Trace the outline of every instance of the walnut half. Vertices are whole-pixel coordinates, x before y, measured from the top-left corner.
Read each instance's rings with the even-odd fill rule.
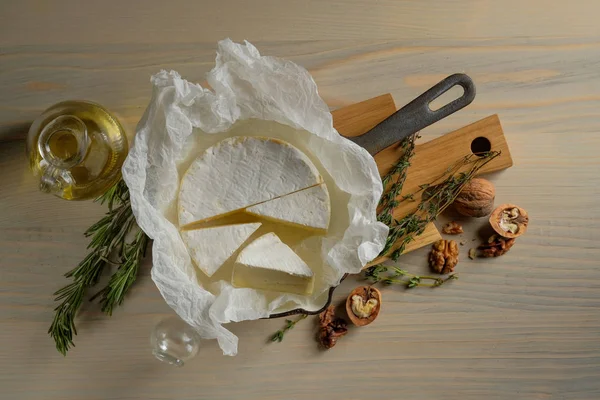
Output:
[[[457,243],[453,240],[446,240],[442,239],[433,244],[429,257],[429,264],[433,271],[440,274],[447,274],[453,272],[458,262],[459,249]]]
[[[527,212],[523,209],[513,204],[503,204],[495,209],[491,215],[489,221],[493,229],[502,237],[513,238],[520,236],[526,232],[529,220]]]
[[[356,288],[351,292],[346,301],[346,311],[352,323],[357,326],[364,326],[369,324],[378,316],[381,306],[381,292],[372,286],[361,286]]]

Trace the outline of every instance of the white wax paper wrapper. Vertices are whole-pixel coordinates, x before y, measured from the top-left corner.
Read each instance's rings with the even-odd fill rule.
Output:
[[[300,308],[312,311],[318,310],[325,304],[329,288],[338,284],[345,273],[357,273],[382,250],[389,228],[376,220],[376,207],[382,192],[382,185],[375,162],[368,152],[341,136],[333,127],[331,113],[318,94],[315,82],[305,69],[289,61],[260,55],[257,49],[247,41],[243,46],[224,39],[218,46],[215,68],[208,74],[208,82],[213,91],[186,81],[175,72],[162,71],[152,77],[153,97],[138,127],[134,144],[123,167],[123,177],[130,190],[132,208],[140,227],[154,240],[152,278],[167,303],[204,338],[216,338],[225,355],[237,354],[238,338],[222,325],[229,322],[263,318],[275,313]],[[307,263],[315,273],[315,288],[312,296],[308,296],[235,288],[230,283],[231,266],[223,266],[212,278],[208,278],[194,266],[179,233],[176,208],[180,180],[192,160],[213,144],[232,136],[263,136],[279,138],[293,144],[308,155],[323,175],[331,196],[332,212],[330,229],[325,237],[287,237],[277,232]],[[264,224],[265,233],[275,227]]]

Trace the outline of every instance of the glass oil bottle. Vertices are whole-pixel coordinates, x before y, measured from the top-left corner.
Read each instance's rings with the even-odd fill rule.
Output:
[[[84,101],[67,101],[56,104],[48,109],[34,121],[29,131],[27,139],[27,151],[31,170],[38,179],[40,190],[68,200],[82,200],[96,197],[102,194],[120,179],[122,166],[128,151],[127,137],[124,130],[118,121],[109,111],[97,104]]]

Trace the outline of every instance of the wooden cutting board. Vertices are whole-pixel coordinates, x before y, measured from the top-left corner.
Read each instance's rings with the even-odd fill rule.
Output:
[[[425,143],[418,143],[403,187],[403,194],[416,192],[421,184],[430,183],[442,176],[448,167],[466,155],[472,154],[471,145],[476,138],[486,138],[489,142],[489,150],[501,151],[501,154],[483,167],[478,174],[482,174],[505,169],[513,165],[512,158],[497,115],[492,115],[472,124]],[[389,93],[365,101],[342,108],[332,112],[334,125],[340,134],[349,137],[361,135],[369,130],[395,112],[396,108],[393,98]],[[374,157],[382,176],[386,173],[402,154],[400,146],[396,144],[380,152]],[[430,224],[423,233],[406,246],[405,253],[427,245],[441,239],[441,235],[434,225]],[[416,202],[405,201],[394,211],[394,217],[398,219],[414,211],[418,204],[418,197]],[[384,261],[387,257],[382,257],[373,261],[371,265]]]

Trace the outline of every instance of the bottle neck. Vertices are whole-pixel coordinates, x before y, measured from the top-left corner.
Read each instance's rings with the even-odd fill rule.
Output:
[[[82,162],[86,156],[91,143],[86,126],[82,120],[75,116],[71,115],[63,115],[54,119],[45,126],[40,134],[38,141],[38,149],[43,159],[57,169],[66,169],[71,168]]]
[[[83,162],[86,156],[91,143],[86,126],[80,119],[72,115],[64,115],[56,118],[46,125],[42,130],[38,139],[38,149],[41,156],[47,164],[42,173],[40,179],[40,190],[47,193],[59,193],[74,182],[70,169]]]

